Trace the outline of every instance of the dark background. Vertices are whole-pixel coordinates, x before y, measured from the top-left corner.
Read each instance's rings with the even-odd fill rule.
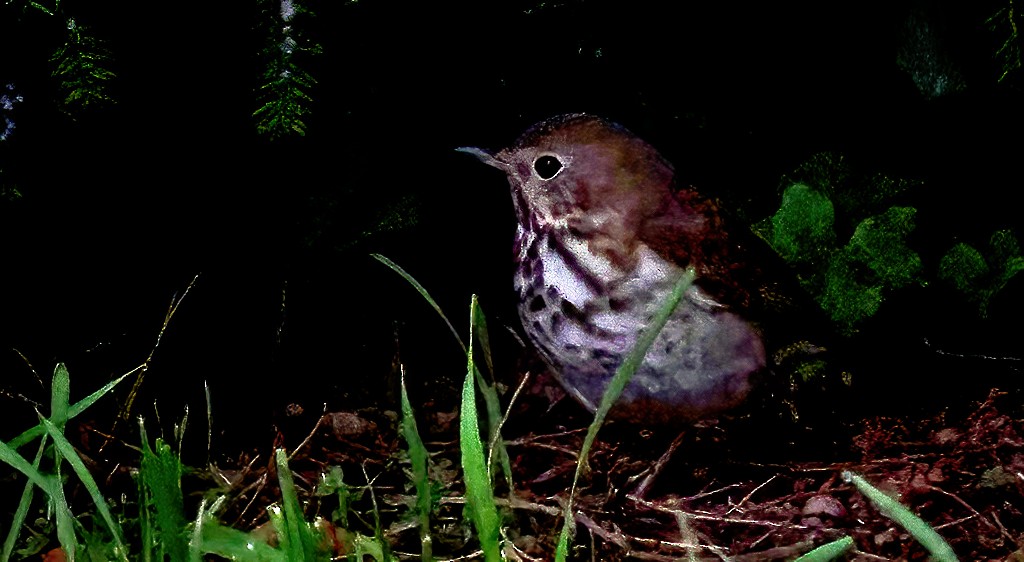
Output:
[[[935,282],[938,259],[957,241],[983,246],[994,229],[1020,229],[1022,107],[1019,70],[1000,83],[1002,63],[996,54],[1008,31],[985,24],[1002,2],[798,2],[794,3],[532,2],[424,2],[366,0],[311,2],[301,31],[323,51],[298,60],[316,79],[306,135],[271,142],[257,134],[253,118],[265,39],[255,5],[63,2],[62,9],[107,42],[116,78],[110,85],[116,104],[69,117],[59,111],[50,55],[63,41],[63,20],[9,4],[0,8],[0,85],[13,84],[24,99],[9,115],[17,126],[0,147],[0,180],[23,196],[0,204],[0,407],[4,417],[35,416],[19,396],[48,402],[21,355],[47,380],[55,362],[68,362],[75,399],[140,363],[150,351],[172,297],[201,275],[165,334],[146,380],[141,413],[150,415],[154,398],[167,418],[178,417],[184,403],[203,413],[203,381],[211,386],[215,424],[227,432],[265,438],[292,402],[315,412],[393,400],[392,363],[398,346],[418,403],[454,404],[450,383],[464,375],[464,359],[438,318],[405,282],[368,256],[383,253],[420,279],[463,333],[470,295],[478,293],[497,333],[517,324],[511,302],[510,255],[513,219],[504,177],[453,149],[464,145],[501,149],[533,122],[559,113],[585,111],[618,121],[656,146],[675,164],[681,180],[725,201],[751,222],[776,210],[784,176],[817,152],[836,151],[867,175],[878,173],[922,182],[904,201],[919,210],[912,244],[924,260],[929,287],[893,296],[857,342],[895,396],[923,385],[947,391],[962,384],[962,364],[932,372],[922,341],[959,353],[1018,354],[1020,288],[1010,286],[989,321],[977,320],[970,306]],[[934,96],[937,79],[955,85]],[[1016,371],[995,368],[1012,381]]]

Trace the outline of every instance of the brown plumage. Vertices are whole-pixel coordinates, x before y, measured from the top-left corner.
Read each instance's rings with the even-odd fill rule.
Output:
[[[691,188],[676,186],[674,168],[651,146],[622,127],[594,116],[573,113],[546,120],[529,129],[510,147],[493,154],[477,149],[463,149],[508,174],[517,219],[515,288],[520,298],[520,313],[525,332],[571,395],[593,410],[612,375],[684,269],[693,265],[698,277],[663,330],[612,413],[618,416],[641,421],[672,422],[704,417],[738,405],[750,391],[752,379],[767,366],[761,329],[748,319],[752,310],[763,306],[766,294],[760,270],[750,261],[743,236],[726,222],[716,203]]]

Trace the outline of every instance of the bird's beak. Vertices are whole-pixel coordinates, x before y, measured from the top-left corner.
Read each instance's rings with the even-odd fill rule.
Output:
[[[483,163],[507,172],[508,169],[508,164],[497,159],[490,153],[482,149],[474,147],[460,147],[455,150],[473,155]]]

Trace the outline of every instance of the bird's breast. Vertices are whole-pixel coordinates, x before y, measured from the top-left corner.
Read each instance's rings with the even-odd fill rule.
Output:
[[[520,299],[519,311],[527,336],[558,375],[564,386],[582,403],[593,410],[607,384],[665,300],[683,271],[680,267],[664,259],[644,244],[639,244],[628,268],[616,267],[615,261],[590,250],[585,242],[565,232],[537,232],[521,229],[517,236],[515,288]],[[766,366],[761,335],[752,325],[692,285],[660,334],[622,397],[624,401],[654,400],[700,414],[728,407],[746,393],[748,376]]]

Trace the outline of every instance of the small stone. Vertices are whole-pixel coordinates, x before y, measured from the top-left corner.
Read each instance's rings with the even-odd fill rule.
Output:
[[[845,516],[847,512],[845,508],[840,501],[831,496],[825,495],[818,495],[810,498],[803,507],[802,514],[806,516],[813,515],[826,515],[837,518]]]

